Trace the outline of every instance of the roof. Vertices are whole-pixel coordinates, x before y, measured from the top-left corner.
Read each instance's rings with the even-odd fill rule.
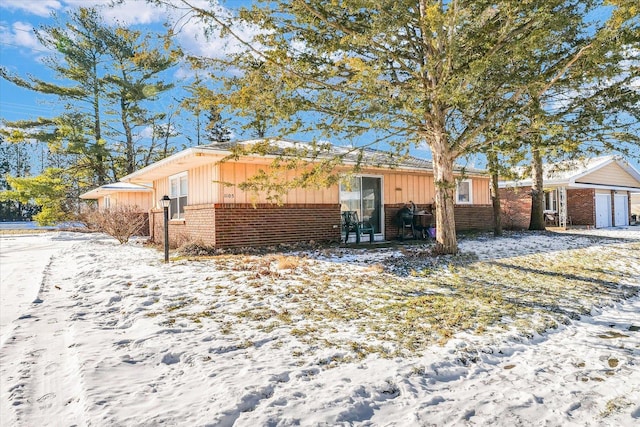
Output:
[[[566,186],[576,188],[584,187],[633,191],[640,191],[640,173],[624,159],[618,156],[604,156],[599,157],[568,161],[543,165],[543,181],[545,186]],[[632,178],[637,182],[637,185],[620,184],[612,183],[589,183],[584,178],[611,165],[617,165]],[[504,181],[500,182],[500,187],[522,187],[531,186],[533,182],[532,178],[528,177],[525,179],[520,179],[513,181]],[[514,171],[517,175],[523,176],[525,168],[515,168]]]
[[[82,199],[97,199],[103,196],[115,193],[128,192],[150,192],[153,190],[151,188],[143,186],[125,182],[115,182],[117,183],[112,183],[101,186],[87,192],[79,196]]]
[[[297,156],[305,158],[311,161],[340,157],[344,165],[352,165],[359,164],[364,167],[433,171],[433,163],[429,160],[407,155],[403,156],[389,152],[370,148],[339,146],[328,143],[309,143],[284,139],[255,139],[250,140],[216,143],[189,148],[139,170],[122,178],[123,181],[149,183],[155,180],[184,171],[186,167],[191,168],[220,161],[240,151],[239,160],[254,163],[262,163],[267,164],[277,157]],[[463,168],[466,175],[485,175],[486,171],[478,169],[456,166],[453,171],[462,172]]]

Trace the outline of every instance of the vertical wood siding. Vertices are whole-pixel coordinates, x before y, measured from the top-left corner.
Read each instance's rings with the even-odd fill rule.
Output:
[[[168,177],[165,177],[165,178],[157,180],[153,182],[153,185],[156,190],[156,199],[161,199],[164,195],[169,195],[169,192]],[[155,208],[158,204],[157,200],[153,201],[154,206]]]
[[[490,178],[483,178],[475,177],[472,178],[473,200],[473,204],[476,205],[491,204],[490,191]]]
[[[284,196],[282,202],[285,204],[315,204],[338,203],[338,190],[336,185],[329,188],[311,189],[304,189],[298,188],[292,190]],[[267,165],[260,165],[236,163],[225,163],[220,166],[220,180],[231,183],[239,184],[258,174],[262,170],[268,171]],[[247,203],[251,204],[268,203],[267,197],[265,193],[255,194],[252,192],[246,192],[242,190],[236,185],[232,186],[225,186],[223,190],[223,198],[219,203]],[[287,179],[293,179],[296,173],[294,170],[287,173]]]
[[[134,206],[139,207],[140,211],[145,212],[151,208],[151,204],[152,192],[122,192],[122,193],[111,194],[111,203],[113,207],[120,206]]]
[[[402,172],[385,172],[380,173],[383,177],[384,193],[384,200],[385,204],[396,204],[409,202],[410,200],[417,204],[432,204],[435,197],[435,187],[432,175]]]
[[[244,182],[262,170],[268,171],[268,165],[230,162],[226,163],[206,165],[188,170],[188,205],[196,205],[214,203],[226,203],[257,204],[269,202],[265,193],[256,194],[241,190],[237,184]],[[365,170],[361,174],[383,177],[383,200],[385,204],[408,203],[410,200],[418,204],[432,204],[435,198],[435,187],[432,173],[382,170]],[[295,188],[283,196],[282,203],[287,204],[334,204],[339,202],[339,190],[337,185],[328,188],[310,189]],[[489,179],[473,177],[473,205],[490,204]],[[158,199],[169,192],[168,177],[154,182]],[[286,178],[290,180],[296,176],[297,171],[289,171]],[[224,186],[222,182],[230,183],[236,185]]]

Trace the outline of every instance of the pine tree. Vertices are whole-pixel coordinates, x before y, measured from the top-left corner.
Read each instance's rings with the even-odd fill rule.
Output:
[[[482,136],[502,117],[519,114],[530,106],[532,94],[551,89],[580,54],[581,44],[568,46],[571,55],[547,67],[542,75],[529,72],[532,52],[550,50],[550,34],[569,24],[578,32],[582,28],[574,25],[603,2],[570,0],[496,1],[365,0],[361,1],[284,0],[266,1],[238,12],[243,24],[265,29],[253,40],[244,40],[229,22],[228,15],[219,15],[217,9],[194,8],[188,0],[173,0],[180,6],[215,24],[209,31],[221,30],[225,34],[235,35],[246,47],[246,54],[237,54],[220,63],[221,76],[230,66],[243,71],[226,79],[229,103],[244,113],[254,111],[257,99],[268,120],[277,123],[281,134],[311,132],[322,137],[346,139],[371,145],[384,141],[401,154],[416,146],[428,145],[432,152],[436,190],[437,252],[457,253],[454,212],[454,163],[461,157],[484,151],[489,141]]]
[[[215,143],[228,142],[231,138],[231,130],[226,126],[221,114],[217,107],[211,107],[206,117],[207,117],[208,122],[206,126],[206,136],[209,141]]]
[[[6,122],[0,133],[16,142],[37,141],[48,145],[52,169],[29,181],[13,180],[8,181],[30,189],[6,193],[16,196],[27,193],[44,206],[40,219],[47,221],[65,217],[77,203],[59,203],[48,198],[61,196],[58,191],[48,191],[42,182],[48,182],[57,189],[58,178],[63,176],[61,183],[68,188],[64,200],[78,196],[83,190],[117,180],[125,174],[132,172],[146,161],[158,161],[158,153],[168,153],[168,139],[176,134],[169,131],[162,135],[163,144],[144,147],[138,135],[144,127],[155,125],[170,130],[171,126],[157,123],[158,115],[150,112],[152,104],[157,101],[160,94],[172,88],[174,84],[165,82],[165,72],[175,64],[180,52],[172,47],[170,38],[162,38],[152,32],[144,34],[119,26],[110,26],[103,21],[98,8],[80,8],[65,15],[56,16],[56,25],[42,27],[36,32],[39,42],[56,53],[45,59],[44,64],[55,73],[57,79],[49,81],[29,76],[24,78],[0,67],[0,77],[17,85],[54,98],[64,107],[57,116]],[[44,193],[35,195],[40,189]]]

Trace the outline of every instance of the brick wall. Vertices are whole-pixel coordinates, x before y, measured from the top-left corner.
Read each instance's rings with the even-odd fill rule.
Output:
[[[571,219],[571,225],[586,225],[595,226],[595,191],[592,189],[567,189],[567,209],[568,215]]]
[[[216,237],[216,230],[215,226],[216,210],[213,204],[206,204],[202,205],[185,206],[185,223],[188,227],[188,231],[187,236],[190,241],[197,241],[209,246],[217,246]]]
[[[180,220],[171,220],[169,224],[169,240],[171,248],[175,248],[190,240],[187,232],[187,228],[184,221]],[[163,209],[152,209],[150,216],[150,221],[151,241],[160,244],[164,242],[164,226]]]
[[[221,248],[251,246],[258,247],[278,244],[313,241],[324,242],[337,242],[341,239],[340,216],[340,204],[294,204],[279,206],[268,204],[261,204],[254,206],[250,204],[209,204],[185,207],[185,219],[169,221],[169,238],[171,247],[175,248],[189,241],[197,242]],[[456,205],[455,210],[457,231],[472,230],[487,230],[492,228],[492,207],[488,205]],[[385,239],[392,240],[396,238],[398,230],[393,220],[396,213],[404,204],[385,205]],[[153,242],[162,243],[164,238],[163,223],[163,210],[152,210],[150,221]],[[418,210],[430,210],[431,205],[417,205]]]
[[[172,220],[169,224],[169,239],[171,247],[176,247],[190,241],[221,248],[230,247],[255,247],[289,243],[315,241],[339,241],[341,233],[340,222],[340,204],[294,204],[279,206],[268,204],[260,204],[255,206],[251,204],[205,204],[185,207],[185,220]],[[163,243],[163,210],[153,210],[152,217],[153,240],[158,243]]]
[[[139,228],[136,232],[135,235],[140,236],[149,236],[150,234],[149,217],[148,213],[141,213],[140,215],[144,217],[144,222]]]
[[[454,210],[457,231],[480,230],[493,230],[493,210],[492,205],[455,205]]]
[[[493,228],[493,213],[491,205],[455,205],[454,210],[456,225],[456,231],[483,230],[489,230]],[[385,240],[392,240],[396,239],[398,235],[398,228],[395,222],[396,213],[405,205],[401,204],[390,204],[384,206],[385,214]],[[422,210],[431,211],[433,206],[429,204],[421,205],[417,204],[416,207],[418,211]],[[432,225],[435,226],[435,215],[432,221]]]
[[[504,229],[526,229],[529,227],[531,207],[530,187],[521,187],[516,189],[510,188],[500,189],[500,193],[502,210],[502,221]],[[593,226],[595,223],[595,212],[594,189],[567,189],[567,214],[571,220],[570,225],[588,225]]]
[[[395,215],[401,208],[405,206],[404,204],[395,204],[391,205],[384,205],[383,210],[384,208],[385,227],[384,225],[385,235],[385,240],[393,240],[398,236],[399,230],[395,222]]]
[[[500,188],[499,193],[501,199],[502,221],[502,225],[504,229],[528,229],[530,221],[530,217],[532,201],[530,193],[531,187],[519,187],[517,188]]]
[[[341,236],[340,219],[340,204],[292,204],[281,206],[266,204],[259,204],[255,206],[251,204],[215,204],[215,213],[216,247],[262,246],[309,241],[339,241]]]

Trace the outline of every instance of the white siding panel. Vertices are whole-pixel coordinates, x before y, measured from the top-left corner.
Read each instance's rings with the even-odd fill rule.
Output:
[[[635,179],[630,175],[616,163],[612,163],[576,180],[577,183],[608,185],[616,186],[635,187],[640,188],[640,182]]]

